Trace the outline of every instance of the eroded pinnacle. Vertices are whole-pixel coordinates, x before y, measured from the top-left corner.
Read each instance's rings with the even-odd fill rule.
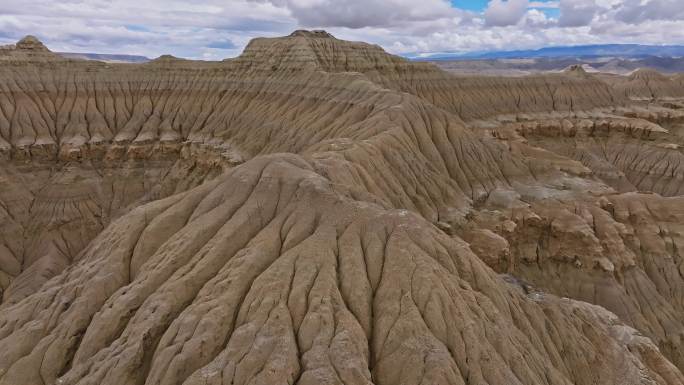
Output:
[[[27,35],[16,43],[16,48],[20,50],[29,51],[38,51],[49,52],[49,50],[39,39],[32,35]]]

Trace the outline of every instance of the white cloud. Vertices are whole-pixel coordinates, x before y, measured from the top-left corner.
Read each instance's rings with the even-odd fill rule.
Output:
[[[53,50],[64,51],[141,54],[152,57],[167,53],[185,57],[214,60],[237,55],[252,37],[285,35],[298,28],[324,28],[340,38],[378,43],[393,53],[447,52],[537,48],[549,45],[570,45],[604,43],[655,43],[684,44],[684,0],[561,0],[555,1],[491,0],[486,11],[479,13],[452,8],[448,0],[346,0],[196,0],[191,2],[178,0],[0,0],[0,44],[14,42],[26,34],[35,34]]]
[[[526,12],[524,17],[524,21],[527,26],[533,28],[542,28],[550,26],[555,24],[555,20],[549,19],[543,12],[536,9],[531,9]]]
[[[507,26],[517,24],[525,14],[529,6],[529,0],[491,0],[487,8],[484,13],[485,21],[487,26]]]
[[[561,0],[559,5],[560,11],[559,25],[567,27],[572,27],[585,26],[590,24],[600,8],[597,4],[595,0]]]
[[[427,21],[449,17],[458,16],[459,12],[446,0],[422,0],[419,5],[413,0],[349,0],[345,1],[333,0],[270,0],[274,5],[286,8],[290,11],[292,16],[304,26],[315,27],[320,26],[358,28],[367,27],[398,26],[403,22]]]
[[[297,27],[297,22],[292,19],[288,10],[269,3],[262,3],[243,0],[204,0],[191,3],[178,0],[83,0],[1,0],[0,5],[0,42],[12,42],[27,34],[37,35],[52,49],[58,51],[69,51],[142,54],[153,57],[166,53],[193,58],[208,58],[219,59],[238,54],[250,38],[259,35],[280,35]]]
[[[684,16],[684,1],[680,0],[626,0],[616,8],[615,17],[618,21],[622,21],[627,23],[634,24],[649,20],[681,20]]]
[[[530,8],[551,9],[555,9],[559,8],[561,2],[557,1],[532,1],[528,4]]]

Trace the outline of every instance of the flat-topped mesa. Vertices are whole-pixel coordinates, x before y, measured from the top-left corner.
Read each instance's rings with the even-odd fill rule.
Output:
[[[324,30],[296,30],[289,35],[289,37],[296,37],[319,38],[330,38],[335,39],[335,37],[331,34]]]
[[[170,65],[189,62],[189,60],[181,58],[168,54],[164,54],[144,64],[149,65]]]
[[[265,70],[321,70],[329,72],[366,72],[399,65],[406,65],[407,60],[387,53],[379,45],[341,40],[322,30],[297,30],[287,36],[272,38],[256,38],[250,41],[243,53],[236,61],[253,68]]]
[[[153,61],[164,61],[179,60],[179,58],[169,54],[164,54],[152,60]]]
[[[28,35],[21,39],[16,44],[0,47],[0,61],[22,63],[27,61],[36,62],[42,62],[56,60],[67,60],[49,50],[39,39],[32,35]]]

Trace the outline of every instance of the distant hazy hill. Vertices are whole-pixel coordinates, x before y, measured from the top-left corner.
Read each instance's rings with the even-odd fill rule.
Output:
[[[597,57],[604,56],[630,58],[636,58],[649,56],[668,57],[680,57],[684,56],[684,46],[665,45],[661,46],[651,45],[627,44],[608,44],[604,45],[591,45],[577,46],[549,47],[533,50],[499,51],[463,53],[440,53],[425,57],[415,58],[425,60],[481,59],[531,58],[540,58],[545,57],[549,58],[570,57]]]
[[[93,60],[108,62],[138,63],[143,63],[149,61],[150,59],[144,56],[131,55],[119,54],[107,54],[85,53],[58,52],[58,54],[66,58],[74,59]]]
[[[464,74],[504,75],[508,76],[517,75],[526,75],[539,72],[557,72],[572,66],[582,65],[587,70],[607,73],[622,74],[628,74],[640,68],[648,68],[656,70],[662,73],[684,73],[684,57],[676,57],[645,56],[640,57],[606,56],[582,57],[540,57],[518,58],[450,58],[428,59],[444,69],[452,72]]]

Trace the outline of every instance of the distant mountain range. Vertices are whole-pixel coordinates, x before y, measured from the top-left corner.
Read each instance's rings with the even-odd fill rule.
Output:
[[[431,62],[448,71],[462,74],[479,75],[498,75],[505,76],[526,75],[539,72],[558,72],[570,67],[580,65],[588,72],[599,72],[625,75],[641,68],[648,68],[656,70],[662,73],[684,73],[684,57],[675,58],[652,56],[647,56],[640,58],[630,58],[603,56],[599,57],[551,57],[517,58],[479,59],[465,59],[459,58],[432,60]]]
[[[500,51],[461,53],[439,53],[427,56],[408,57],[413,60],[433,62],[448,71],[464,74],[478,74],[512,76],[529,74],[539,72],[557,72],[572,66],[580,65],[590,72],[600,72],[618,74],[628,74],[639,68],[650,68],[665,73],[684,73],[684,46],[671,45],[606,44],[604,45],[592,45],[549,47],[533,50]]]
[[[93,60],[106,62],[129,63],[142,63],[150,61],[150,59],[144,56],[135,55],[117,54],[108,54],[86,53],[58,52],[56,53],[66,58],[73,59]]]
[[[676,61],[680,58],[684,58],[684,46],[678,45],[661,45],[619,44],[605,44],[603,45],[591,45],[548,47],[532,50],[494,51],[459,53],[437,53],[430,55],[406,55],[409,59],[421,61],[483,60],[504,59],[539,58],[594,58],[607,57],[625,59],[647,59],[657,61]],[[59,52],[58,54],[64,57],[74,59],[94,60],[106,62],[141,63],[151,61],[148,57],[137,55],[60,52]]]
[[[675,58],[684,57],[684,46],[674,45],[650,45],[628,44],[605,44],[603,45],[563,46],[555,47],[547,47],[535,50],[496,51],[461,53],[439,53],[427,56],[416,56],[410,57],[415,60],[425,60],[429,61],[446,60],[463,60],[531,58],[556,58],[579,57],[610,57],[633,58],[641,58],[650,56]]]
[[[511,74],[511,71],[522,74],[541,71],[556,71],[571,65],[588,64],[600,72],[627,73],[638,68],[648,67],[667,73],[684,72],[684,46],[673,45],[606,44],[604,45],[594,45],[547,47],[535,50],[498,51],[462,53],[438,53],[433,55],[409,58],[413,60],[443,62],[445,67],[457,72],[474,73]],[[58,52],[61,56],[73,59],[94,60],[113,63],[142,63],[150,61],[148,57],[137,55]],[[520,62],[515,59],[532,59]]]

